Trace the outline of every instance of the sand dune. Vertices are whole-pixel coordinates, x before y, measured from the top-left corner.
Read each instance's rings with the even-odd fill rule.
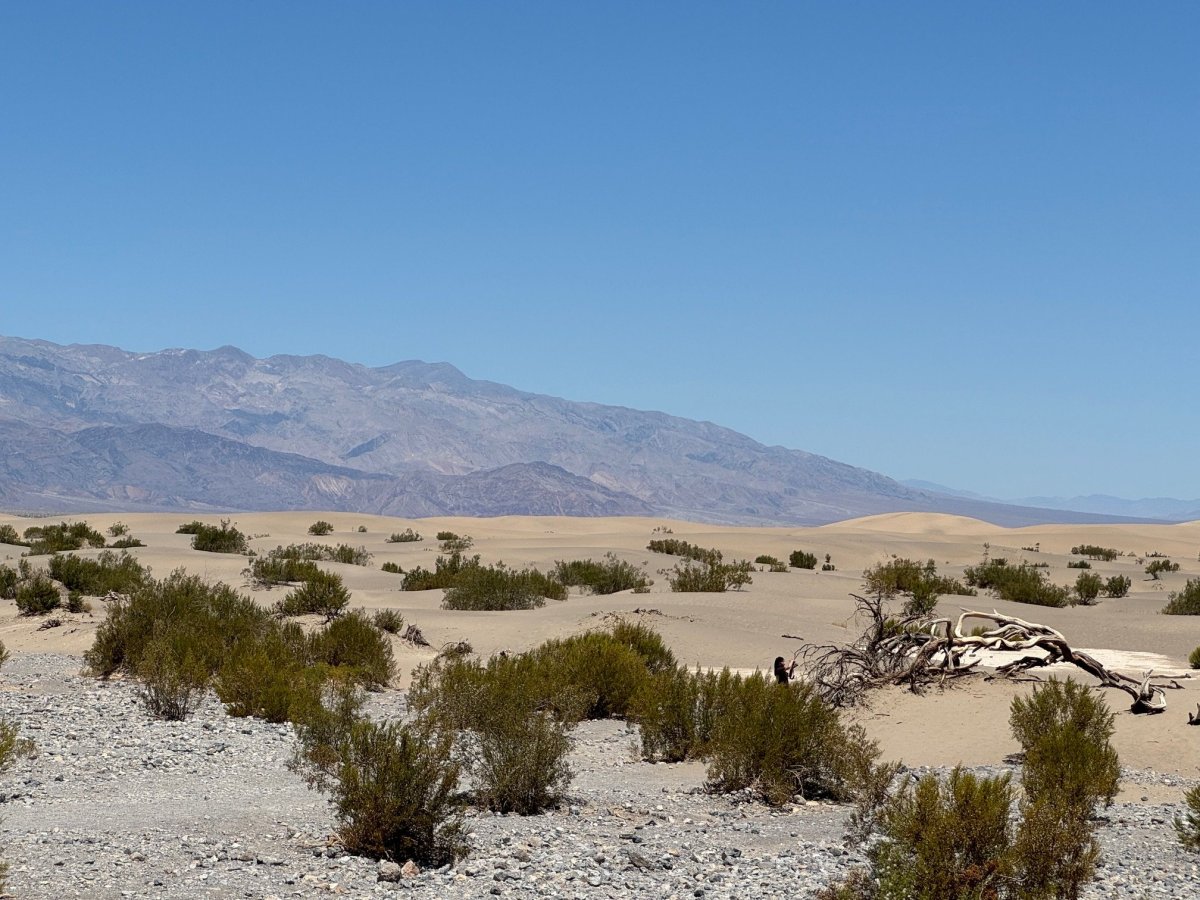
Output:
[[[1134,581],[1130,597],[1089,607],[1050,609],[994,601],[990,596],[942,598],[941,609],[954,614],[962,606],[997,610],[1052,625],[1079,647],[1093,648],[1135,674],[1150,666],[1187,672],[1187,656],[1200,642],[1200,618],[1159,616],[1168,593],[1200,574],[1200,522],[1182,525],[1038,526],[1010,530],[967,518],[927,514],[889,514],[814,528],[756,528],[698,524],[648,518],[569,518],[535,517],[403,519],[340,513],[247,513],[232,517],[259,553],[281,544],[314,540],[363,546],[374,555],[369,567],[327,564],[343,575],[357,606],[395,609],[420,626],[434,646],[467,639],[480,654],[528,648],[548,638],[595,628],[616,615],[641,617],[660,631],[682,661],[703,666],[766,667],[776,654],[791,655],[801,641],[845,641],[856,635],[849,593],[859,590],[863,568],[894,555],[935,560],[941,572],[956,575],[979,559],[987,542],[991,555],[1049,563],[1049,577],[1062,584],[1072,584],[1078,572],[1067,568],[1072,545],[1093,543],[1127,552],[1112,563],[1092,562],[1099,575],[1126,574]],[[402,592],[399,576],[379,571],[383,562],[434,567],[439,529],[472,535],[483,561],[550,568],[556,560],[600,557],[607,552],[644,567],[656,583],[648,594],[595,597],[573,593],[567,601],[525,612],[459,612],[440,609],[441,591]],[[858,714],[888,752],[911,764],[997,761],[1012,750],[1006,711],[1012,696],[1030,686],[972,681],[969,686],[925,698],[892,691]],[[678,560],[646,550],[648,540],[664,535],[720,549],[728,560],[768,554],[785,559],[795,548],[830,557],[836,571],[756,572],[751,587],[727,594],[674,594],[664,575]],[[1170,693],[1168,713],[1151,719],[1127,714],[1124,694],[1108,695],[1118,715],[1118,740],[1126,764],[1193,776],[1200,774],[1193,730],[1186,727],[1186,712],[1200,702],[1200,679]],[[148,546],[132,551],[160,577],[179,567],[242,587],[264,604],[275,602],[284,591],[250,590],[241,575],[245,558],[196,552],[176,528],[196,515],[157,513],[85,516],[100,531],[119,519]],[[13,652],[84,652],[104,614],[100,603],[91,615],[61,615],[63,626],[39,631],[42,620],[18,617],[11,601],[0,601],[0,637]],[[1158,581],[1148,580],[1136,558],[1150,551],[1169,554],[1182,568]],[[396,642],[404,676],[433,653]],[[385,537],[410,526],[426,537],[421,543],[388,544]],[[317,518],[333,523],[335,533],[315,539],[305,532]],[[0,545],[0,561],[13,566],[23,548]],[[20,531],[43,520],[0,517]]]

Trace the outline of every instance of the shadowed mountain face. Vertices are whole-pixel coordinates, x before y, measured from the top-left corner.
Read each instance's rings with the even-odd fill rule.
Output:
[[[6,457],[0,464],[0,501],[7,507],[55,510],[101,505],[108,508],[337,509],[411,516],[443,514],[659,515],[709,521],[817,524],[865,514],[907,510],[952,512],[1009,524],[1043,521],[1095,521],[1098,517],[1020,509],[907,487],[883,475],[796,450],[766,446],[729,429],[659,413],[562,400],[468,378],[452,366],[409,361],[375,369],[323,357],[276,356],[260,361],[230,346],[211,351],[173,350],[141,355],[109,347],[0,338],[0,434]]]

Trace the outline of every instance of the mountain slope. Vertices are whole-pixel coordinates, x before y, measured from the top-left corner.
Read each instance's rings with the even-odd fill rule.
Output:
[[[37,428],[62,461],[57,473],[46,462],[40,480],[23,485],[16,470],[6,475],[8,491],[56,492],[169,505],[194,503],[287,508],[338,501],[332,508],[446,510],[479,515],[497,511],[654,514],[723,522],[823,523],[865,514],[908,510],[956,512],[1009,523],[1052,520],[1041,514],[907,487],[885,476],[797,450],[766,446],[729,429],[659,413],[563,400],[469,378],[450,365],[409,361],[374,369],[324,357],[275,356],[261,361],[231,347],[138,354],[100,345],[65,345],[0,337],[0,417]],[[95,472],[64,457],[70,439],[95,463]],[[191,432],[201,432],[224,442],[188,449]],[[32,466],[38,452],[30,446],[21,465]],[[142,426],[160,426],[164,431],[138,432]],[[119,433],[119,449],[104,442]],[[123,429],[107,436],[96,428]]]

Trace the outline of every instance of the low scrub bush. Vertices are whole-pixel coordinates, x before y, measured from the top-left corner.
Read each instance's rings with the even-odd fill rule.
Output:
[[[570,698],[569,687],[553,680],[539,657],[524,653],[516,657],[493,657],[485,664],[459,656],[443,656],[416,671],[408,699],[422,721],[441,734],[453,735],[458,753],[476,786],[478,804],[497,811],[533,814],[557,803],[570,783],[571,771],[566,761],[571,745],[570,730],[577,720],[582,705]]]
[[[1118,550],[1111,548],[1107,548],[1095,545],[1086,544],[1072,547],[1071,554],[1086,556],[1092,559],[1101,560],[1109,562],[1116,560],[1121,554]]]
[[[1163,614],[1176,615],[1200,615],[1200,578],[1190,578],[1182,590],[1170,592],[1168,602],[1161,611]]]
[[[372,617],[373,624],[382,631],[391,634],[399,634],[404,627],[404,618],[396,609],[381,609],[375,611]]]
[[[681,557],[707,564],[718,564],[723,557],[719,550],[700,547],[683,540],[671,538],[669,539],[652,539],[647,546],[648,551]]]
[[[1193,650],[1189,657],[1189,662],[1192,669],[1200,669],[1200,646],[1199,646]]]
[[[1051,583],[1041,569],[1023,563],[1014,567],[1001,557],[982,561],[978,566],[968,567],[963,572],[968,585],[985,589],[992,589],[1000,599],[1049,607],[1063,607],[1072,603],[1073,597],[1067,588]]]
[[[194,520],[190,522],[182,524],[177,528],[176,533],[194,535],[199,534],[202,529],[206,527],[205,524],[198,520]]]
[[[468,535],[459,535],[450,531],[439,531],[437,534],[437,539],[440,543],[440,549],[445,553],[462,553],[469,549],[473,546],[473,539]]]
[[[130,532],[128,525],[122,522],[118,521],[112,524],[107,530],[109,536],[116,538],[128,535]]]
[[[905,615],[927,615],[935,609],[939,597],[944,594],[975,596],[975,590],[964,586],[956,579],[938,575],[935,561],[930,559],[923,563],[905,558],[894,558],[864,570],[863,585],[866,592],[891,600],[900,594],[905,597],[903,611]]]
[[[95,560],[71,555],[54,554],[47,563],[49,574],[69,589],[90,596],[101,596],[110,592],[128,593],[144,584],[149,577],[149,569],[141,565],[136,558],[127,552],[115,553],[110,550],[103,550]]]
[[[15,604],[20,614],[26,616],[43,615],[59,608],[63,604],[59,588],[54,581],[39,571],[19,583],[15,591]]]
[[[412,860],[425,868],[451,864],[468,851],[461,803],[456,794],[460,771],[452,756],[452,736],[436,734],[417,725],[394,723],[376,724],[347,711],[324,708],[308,716],[298,729],[299,746],[291,765],[306,778],[311,787],[331,795],[338,823],[337,836],[349,853],[377,859]]]
[[[1090,570],[1092,568],[1091,563],[1086,560],[1078,560],[1076,561],[1069,561],[1066,566],[1070,569]]]
[[[86,522],[62,523],[57,525],[33,526],[25,530],[24,536],[29,548],[26,555],[34,556],[81,549],[85,546],[93,548],[101,548],[105,546],[105,536],[92,528]]]
[[[675,668],[676,664],[675,656],[655,630],[642,623],[618,619],[610,628],[608,632],[614,641],[630,648],[640,657],[649,672],[656,673],[667,671]]]
[[[126,536],[111,542],[109,546],[114,549],[128,549],[145,546],[144,542],[135,537],[130,536]]]
[[[266,554],[265,558],[276,561],[310,562],[325,561],[364,566],[369,565],[372,555],[362,546],[357,547],[344,543],[333,546],[312,542],[277,547]]]
[[[18,572],[14,569],[8,566],[0,565],[0,599],[10,600],[15,599],[19,578]]]
[[[727,668],[718,673],[698,669],[694,672],[679,667],[651,674],[632,700],[633,716],[639,724],[642,758],[651,761],[675,762],[703,758],[707,753],[711,741],[715,721],[721,716],[732,695],[732,675]]]
[[[740,589],[744,586],[752,583],[752,565],[744,560],[727,563],[716,561],[697,562],[689,559],[686,563],[677,565],[667,577],[672,592],[724,592],[730,589]]]
[[[16,546],[28,546],[28,542],[22,540],[15,529],[11,524],[0,524],[0,544],[4,544]]]
[[[1089,572],[1081,572],[1077,578],[1074,587],[1077,602],[1084,605],[1091,605],[1095,604],[1104,586],[1104,582],[1100,575]]]
[[[393,533],[385,539],[387,543],[395,543],[418,542],[423,540],[422,536],[411,528],[406,528],[403,532]]]
[[[316,536],[322,536],[330,534],[334,531],[334,527],[330,522],[323,520],[318,520],[308,527],[308,534]]]
[[[1151,576],[1153,580],[1158,580],[1162,573],[1170,573],[1177,572],[1180,567],[1178,563],[1173,563],[1168,559],[1161,559],[1155,559],[1145,566],[1145,573]]]
[[[573,701],[579,704],[578,716],[587,719],[624,718],[630,714],[633,699],[649,675],[646,659],[630,644],[617,639],[609,632],[589,632],[584,634],[545,642],[529,654],[532,663],[550,683],[573,695]]]
[[[356,610],[334,620],[322,628],[309,634],[307,652],[309,662],[343,670],[355,681],[370,689],[380,689],[387,686],[395,676],[395,664],[390,639],[360,610]]]
[[[789,556],[789,563],[791,567],[812,570],[816,569],[817,561],[817,556],[814,554],[799,550],[794,550]]]
[[[832,563],[830,554],[825,554],[825,560],[821,567],[821,571],[825,572],[830,571],[836,571],[836,566]]]
[[[455,577],[442,602],[442,608],[457,610],[519,610],[544,606],[546,599],[565,600],[567,595],[566,588],[559,582],[535,569],[512,570],[501,563],[491,566],[483,566],[476,563],[462,567]]]
[[[591,560],[556,561],[553,577],[563,585],[585,587],[591,593],[597,595],[607,595],[626,590],[633,590],[649,587],[651,583],[640,567],[618,559],[613,552],[608,552],[602,561]]]
[[[381,566],[381,571],[382,571],[394,574],[404,574],[404,570],[397,563],[388,561],[390,562],[384,562]]]
[[[454,586],[459,575],[465,568],[480,567],[480,557],[476,555],[468,559],[460,553],[453,553],[448,557],[440,555],[436,559],[434,572],[419,566],[414,567],[405,574],[401,589],[407,591],[439,589],[448,589]]]
[[[350,594],[339,575],[317,569],[298,587],[287,594],[275,607],[276,613],[282,616],[295,616],[313,614],[323,616],[327,622],[342,614],[349,604]]]
[[[1132,582],[1129,576],[1115,575],[1107,579],[1104,586],[1104,593],[1111,598],[1122,598],[1128,595]]]
[[[840,723],[837,712],[819,698],[807,683],[777,684],[772,676],[757,673],[746,676],[732,676],[727,683],[728,695],[714,720],[708,751],[708,783],[711,790],[727,792],[751,789],[772,806],[788,802],[795,796],[846,799],[854,793],[844,766],[847,745],[852,739],[865,740],[859,731],[852,736]]]
[[[305,635],[298,624],[288,623],[281,627],[269,628],[257,635],[240,640],[220,666],[213,684],[218,697],[224,703],[228,714],[235,717],[254,717],[277,723],[298,720],[311,707],[319,693],[324,673],[306,667],[307,645]]]
[[[138,664],[136,673],[140,681],[139,695],[148,711],[157,718],[174,721],[181,721],[191,714],[202,700],[208,685],[210,674],[208,665],[185,630],[168,627],[158,631],[145,647]]]
[[[1183,816],[1177,816],[1174,821],[1174,826],[1178,839],[1185,849],[1194,852],[1200,852],[1200,785],[1190,789],[1185,793],[1184,798],[1186,809]]]
[[[318,576],[321,570],[312,560],[293,557],[276,556],[273,551],[265,556],[255,558],[242,574],[255,586],[269,588],[277,585],[301,583]]]
[[[199,524],[199,528],[193,532],[192,546],[194,550],[218,553],[243,554],[248,551],[248,542],[246,536],[227,520],[221,520],[219,526]]]

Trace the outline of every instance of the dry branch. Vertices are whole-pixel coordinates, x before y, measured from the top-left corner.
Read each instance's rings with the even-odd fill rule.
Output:
[[[808,645],[801,650],[810,680],[825,699],[839,707],[857,702],[868,689],[890,684],[907,684],[915,693],[932,684],[973,672],[981,661],[980,652],[1021,654],[994,669],[998,676],[1014,677],[1035,668],[1062,663],[1073,664],[1098,680],[1101,686],[1125,691],[1133,700],[1131,710],[1136,713],[1158,713],[1166,708],[1164,685],[1156,684],[1152,671],[1139,680],[1110,670],[1089,654],[1072,649],[1063,634],[1047,626],[998,613],[963,609],[956,621],[919,615],[888,616],[885,595],[866,597],[854,594],[857,618],[867,623],[860,640],[850,645]],[[964,632],[965,623],[972,620],[991,623],[991,627],[972,633]],[[1173,681],[1165,687],[1180,687]]]

